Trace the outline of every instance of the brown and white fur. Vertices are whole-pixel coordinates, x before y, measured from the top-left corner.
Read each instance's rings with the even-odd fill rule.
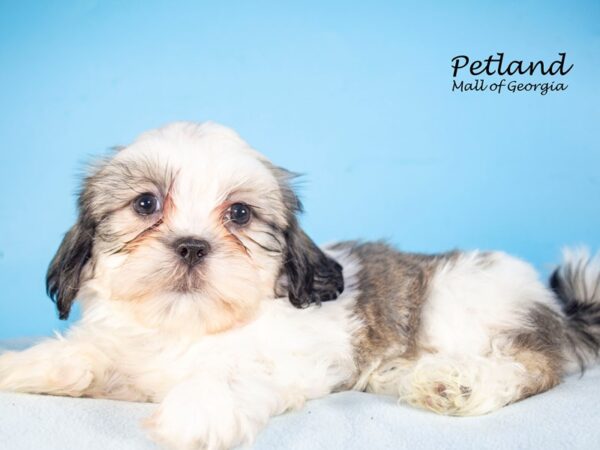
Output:
[[[145,424],[156,441],[177,449],[221,449],[251,442],[271,417],[335,391],[356,389],[393,395],[412,405],[451,415],[484,414],[557,385],[564,374],[597,360],[600,341],[600,261],[584,253],[570,254],[553,275],[550,288],[541,283],[531,265],[500,252],[453,252],[436,255],[400,253],[384,243],[342,242],[320,250],[301,229],[295,216],[302,208],[290,185],[290,173],[271,164],[230,129],[214,124],[177,123],[145,134],[93,168],[79,196],[79,218],[65,237],[49,269],[47,286],[64,319],[76,297],[82,305],[82,319],[64,335],[46,340],[27,350],[0,355],[0,390],[156,402],[161,404]]]

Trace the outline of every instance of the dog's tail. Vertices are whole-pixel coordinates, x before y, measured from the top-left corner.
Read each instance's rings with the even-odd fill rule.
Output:
[[[577,363],[582,371],[588,365],[598,362],[600,351],[600,253],[592,258],[586,249],[573,250],[567,249],[563,253],[563,263],[552,274],[550,280],[550,286],[560,301],[566,320],[566,328],[565,332],[567,357]]]

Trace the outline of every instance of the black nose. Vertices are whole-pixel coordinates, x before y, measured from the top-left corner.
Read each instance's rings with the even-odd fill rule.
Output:
[[[184,238],[175,242],[174,246],[177,254],[191,267],[199,263],[210,251],[210,245],[206,240],[202,240],[189,238]]]

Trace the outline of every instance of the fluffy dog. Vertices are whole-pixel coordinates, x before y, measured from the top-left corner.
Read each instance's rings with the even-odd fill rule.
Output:
[[[215,124],[176,123],[148,133],[95,166],[85,180],[78,202],[78,220],[66,235],[48,270],[47,288],[64,320],[76,298],[81,302],[82,319],[64,335],[49,339],[27,350],[0,355],[0,390],[156,402],[161,404],[145,424],[156,441],[177,449],[223,449],[250,442],[272,416],[302,406],[305,401],[337,391],[353,389],[393,395],[409,404],[450,415],[484,414],[557,385],[564,374],[595,362],[600,346],[600,260],[581,252],[568,254],[546,288],[530,265],[500,252],[452,252],[434,255],[400,253],[384,243],[343,242],[321,249],[301,230],[296,217],[302,206],[291,187],[292,174],[272,164],[231,130]]]

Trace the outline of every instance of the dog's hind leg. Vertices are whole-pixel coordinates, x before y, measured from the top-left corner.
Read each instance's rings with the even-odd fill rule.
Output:
[[[511,356],[454,357],[435,354],[424,356],[417,361],[412,369],[398,380],[398,394],[401,401],[442,414],[463,416],[485,414],[526,397],[547,390],[559,383],[560,378],[555,369],[543,354],[533,351],[523,351]]]
[[[368,391],[387,394],[398,395],[401,401],[442,414],[463,416],[485,414],[532,395],[543,392],[557,385],[560,381],[564,366],[561,347],[558,339],[549,339],[552,332],[558,337],[555,330],[542,331],[531,330],[499,336],[492,349],[487,355],[453,355],[438,353],[426,353],[411,361],[404,360],[390,361],[372,374],[367,387]]]
[[[400,358],[386,362],[370,375],[366,390],[372,392],[398,396],[400,400],[414,406],[449,415],[477,415],[489,413],[506,405],[547,390],[559,383],[565,367],[560,324],[550,311],[534,310],[530,316],[535,326],[499,335],[493,340],[491,349],[483,355],[467,355],[426,352],[411,360]],[[549,319],[542,324],[543,317]]]

